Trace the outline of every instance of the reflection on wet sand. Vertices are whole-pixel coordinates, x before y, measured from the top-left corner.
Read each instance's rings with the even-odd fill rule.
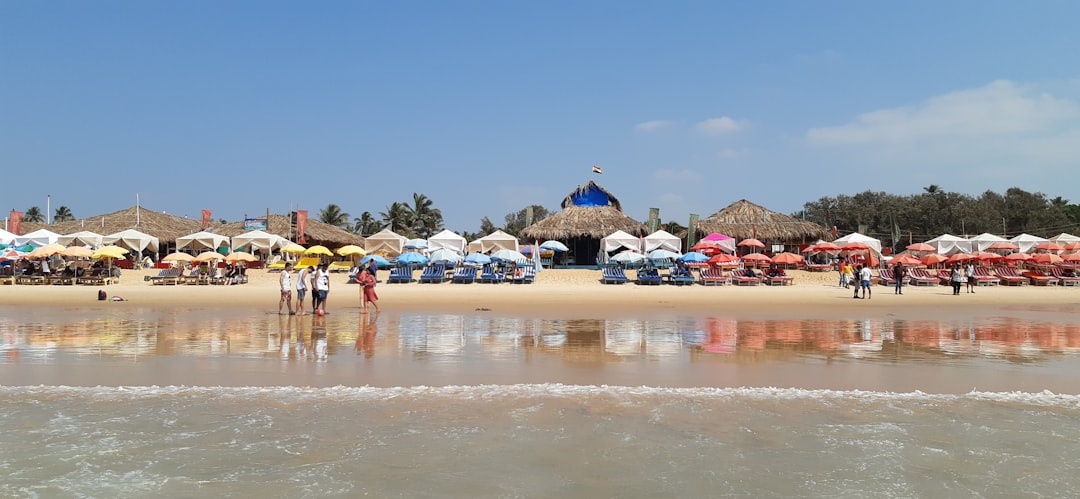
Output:
[[[729,361],[751,363],[805,356],[914,362],[955,357],[977,357],[1001,359],[1016,363],[1032,362],[1080,352],[1080,325],[1003,317],[959,321],[895,320],[739,320],[723,317],[675,317],[648,319],[576,320],[526,318],[484,315],[342,313],[323,317],[274,315],[204,318],[155,310],[151,313],[87,318],[66,323],[30,322],[0,317],[3,354],[0,363],[47,363],[59,356],[133,359],[150,356],[241,357],[326,361],[348,354],[370,359],[383,355],[438,362],[470,357],[527,360],[537,355],[558,357],[564,364],[584,366],[617,363],[632,359],[659,362]]]

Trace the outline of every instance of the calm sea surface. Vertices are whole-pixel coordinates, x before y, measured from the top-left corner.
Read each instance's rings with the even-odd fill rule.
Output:
[[[292,317],[260,312],[189,309],[0,308],[0,497],[266,496],[271,497],[717,497],[947,497],[1080,496],[1080,322],[1074,314],[1017,312],[966,320],[744,320],[715,316],[667,316],[574,319],[506,316],[480,311],[466,315],[335,312],[325,317]]]

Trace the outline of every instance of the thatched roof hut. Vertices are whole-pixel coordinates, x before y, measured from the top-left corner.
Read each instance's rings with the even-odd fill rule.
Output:
[[[562,210],[522,230],[521,239],[525,241],[534,240],[540,241],[551,240],[558,240],[569,246],[576,264],[592,264],[596,262],[596,255],[600,247],[600,240],[611,233],[620,230],[640,237],[647,233],[647,226],[623,213],[620,201],[612,194],[592,181],[578,187],[564,198],[561,204]]]
[[[786,244],[798,244],[820,240],[832,240],[833,236],[828,229],[818,224],[775,212],[743,199],[738,201],[699,221],[697,225],[698,238],[714,232],[727,235],[738,240],[750,238],[755,238],[767,243]]]
[[[306,227],[306,244],[311,245],[320,244],[332,249],[349,244],[363,245],[363,238],[359,235],[329,224],[309,218]],[[278,235],[292,241],[299,239],[288,215],[271,214],[269,218],[266,232]],[[244,227],[244,222],[230,222],[225,224],[217,223],[211,223],[209,227],[213,228],[213,232],[231,237],[248,231]]]

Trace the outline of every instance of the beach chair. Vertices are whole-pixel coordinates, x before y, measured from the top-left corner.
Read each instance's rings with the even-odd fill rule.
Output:
[[[995,286],[999,284],[1000,280],[998,277],[990,275],[988,269],[980,266],[981,267],[975,267],[974,274],[976,281],[979,286]]]
[[[446,266],[441,264],[435,264],[425,267],[419,279],[419,283],[443,283],[446,279]]]
[[[351,271],[353,267],[352,262],[348,261],[334,261],[329,264],[327,268],[327,272],[347,272]]]
[[[882,285],[889,286],[895,285],[896,280],[895,279],[894,272],[890,269],[878,269],[878,275],[879,281]]]
[[[1077,286],[1080,282],[1080,277],[1074,276],[1067,276],[1061,268],[1056,266],[1049,269],[1049,275],[1058,279],[1061,286]]]
[[[410,283],[413,281],[412,276],[412,268],[407,265],[402,265],[397,267],[392,268],[387,279],[387,283]]]
[[[629,281],[621,267],[613,266],[611,267],[604,267],[602,270],[602,282],[605,284],[622,284]]]
[[[694,285],[695,279],[688,269],[680,269],[676,267],[668,275],[668,283],[678,286],[687,285]]]
[[[529,284],[535,280],[536,270],[534,266],[530,264],[517,268],[511,281],[512,283],[519,284]]]
[[[1024,274],[1030,281],[1031,284],[1035,286],[1041,286],[1058,285],[1059,283],[1058,279],[1048,275],[1041,270],[1037,269],[1028,269]]]
[[[761,284],[762,280],[760,277],[749,277],[747,269],[737,269],[731,271],[731,277],[734,284],[743,286],[750,285],[755,286]]]
[[[479,276],[480,283],[493,283],[495,284],[504,282],[505,276],[501,271],[500,273],[494,265],[488,264],[483,266]]]
[[[941,269],[936,272],[936,276],[940,285],[948,286],[952,285],[951,279],[952,275],[952,271],[948,269]]]
[[[179,267],[171,267],[169,268],[161,269],[157,275],[150,278],[150,283],[153,285],[176,285],[179,283],[182,276],[183,269]]]
[[[780,286],[793,285],[794,278],[790,276],[783,272],[783,270],[779,270],[780,273],[776,275],[767,275],[763,277],[764,281],[767,285],[774,286]]]
[[[999,279],[1002,284],[1009,286],[1019,286],[1028,285],[1031,281],[1027,278],[1016,273],[1015,269],[1005,266],[999,266],[995,268],[995,274]]]
[[[473,267],[463,267],[463,268],[456,270],[451,280],[452,283],[467,284],[475,282],[477,277],[477,268]]]
[[[659,273],[658,269],[654,267],[650,268],[645,268],[637,271],[637,284],[642,285],[657,285],[661,284],[663,280]]]
[[[909,268],[909,275],[911,279],[911,283],[917,286],[924,285],[936,285],[939,283],[939,279],[929,274],[929,273],[926,269],[920,268]]]
[[[700,278],[700,283],[705,286],[718,285],[727,285],[732,284],[732,280],[730,276],[725,275],[723,269],[719,267],[702,268],[699,274]]]

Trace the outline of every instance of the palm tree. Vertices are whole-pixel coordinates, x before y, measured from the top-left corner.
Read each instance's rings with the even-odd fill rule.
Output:
[[[385,212],[379,213],[384,226],[388,226],[391,230],[403,235],[412,236],[412,231],[409,214],[410,215],[408,206],[403,203],[395,202],[388,206]]]
[[[22,220],[26,222],[33,222],[40,223],[45,221],[44,216],[40,208],[36,206],[33,206],[28,209],[25,212]]]
[[[382,227],[378,220],[368,211],[364,211],[361,216],[353,219],[354,223],[353,227],[353,231],[361,235],[368,234],[372,234],[379,231]]]
[[[440,210],[432,208],[433,202],[423,194],[413,193],[413,206],[406,206],[409,219],[409,224],[415,233],[425,238],[430,237],[442,229],[442,215]]]
[[[348,213],[342,211],[338,205],[330,203],[326,208],[320,210],[319,215],[319,221],[341,228],[346,229],[350,227],[349,220],[350,217]]]
[[[54,222],[60,222],[74,220],[75,217],[69,208],[65,206],[61,206],[56,209],[54,216]]]

